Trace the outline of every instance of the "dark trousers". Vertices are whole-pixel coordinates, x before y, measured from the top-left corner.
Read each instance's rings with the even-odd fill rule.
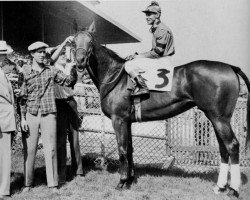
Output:
[[[71,168],[73,173],[77,175],[83,174],[82,162],[79,143],[79,134],[78,130],[80,126],[81,122],[78,116],[77,109],[77,104],[73,97],[67,100],[61,99],[56,100],[57,110],[57,146],[58,164],[58,168],[59,182],[63,184],[66,180],[66,174],[67,164],[66,166],[67,158],[67,151],[66,147],[67,141],[67,136],[68,134],[68,139],[70,143],[71,155]]]

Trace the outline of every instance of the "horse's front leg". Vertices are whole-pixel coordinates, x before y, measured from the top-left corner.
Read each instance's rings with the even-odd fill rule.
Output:
[[[120,180],[116,188],[117,189],[122,189],[123,185],[128,182],[130,177],[130,168],[129,164],[132,162],[129,162],[128,155],[129,151],[128,144],[129,144],[128,139],[129,139],[128,132],[128,125],[131,125],[131,123],[126,121],[122,118],[118,116],[112,116],[112,124],[115,131],[118,147],[119,156],[120,164],[120,171],[119,169],[120,176]]]
[[[127,183],[127,188],[131,188],[130,187],[133,182],[135,178],[134,168],[133,155],[133,143],[132,138],[131,123],[129,123],[127,124],[128,136],[128,148],[127,153],[129,168],[129,179]]]

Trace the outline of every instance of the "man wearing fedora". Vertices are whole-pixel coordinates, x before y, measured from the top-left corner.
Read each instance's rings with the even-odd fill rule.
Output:
[[[0,41],[0,199],[4,199],[5,197],[10,195],[10,183],[11,161],[11,135],[16,129],[15,113],[14,104],[14,97],[12,87],[4,72],[2,68],[5,67],[6,62],[7,58],[7,54],[9,54],[13,51],[10,46],[7,45],[6,41]]]
[[[35,42],[28,47],[28,50],[33,58],[31,66],[23,67],[23,82],[21,85],[20,101],[21,115],[21,125],[23,133],[24,155],[24,183],[25,187],[23,192],[29,191],[33,183],[34,175],[34,165],[39,135],[39,128],[40,130],[43,143],[45,158],[47,183],[48,187],[52,188],[53,192],[57,192],[58,181],[57,160],[57,151],[56,144],[57,140],[56,135],[56,120],[57,116],[56,114],[57,110],[56,108],[54,88],[55,84],[71,87],[77,80],[77,73],[74,67],[71,70],[70,75],[66,75],[54,67],[44,64],[46,49],[48,45],[42,42]]]
[[[128,74],[134,79],[139,89],[139,90],[132,92],[132,96],[138,96],[142,95],[149,96],[149,91],[145,82],[143,78],[139,73],[142,67],[146,68],[152,66],[152,64],[163,57],[170,57],[175,54],[175,50],[173,36],[172,32],[169,27],[164,24],[160,19],[161,15],[161,9],[159,5],[156,1],[152,1],[150,5],[143,11],[146,15],[146,20],[148,25],[151,25],[150,31],[152,34],[152,48],[150,51],[143,53],[136,53],[125,58],[128,60],[125,65],[125,69]]]

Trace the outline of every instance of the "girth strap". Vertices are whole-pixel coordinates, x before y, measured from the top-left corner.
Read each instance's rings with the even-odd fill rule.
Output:
[[[135,113],[135,118],[137,122],[142,122],[141,113],[141,97],[139,96],[135,97],[134,96],[133,103],[134,101]]]

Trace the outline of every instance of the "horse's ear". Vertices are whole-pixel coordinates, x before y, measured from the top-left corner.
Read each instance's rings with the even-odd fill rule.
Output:
[[[89,25],[88,32],[94,33],[96,30],[95,26],[95,22],[94,20],[90,26]]]
[[[78,31],[78,25],[75,19],[74,18],[73,25],[73,29],[75,33]]]

